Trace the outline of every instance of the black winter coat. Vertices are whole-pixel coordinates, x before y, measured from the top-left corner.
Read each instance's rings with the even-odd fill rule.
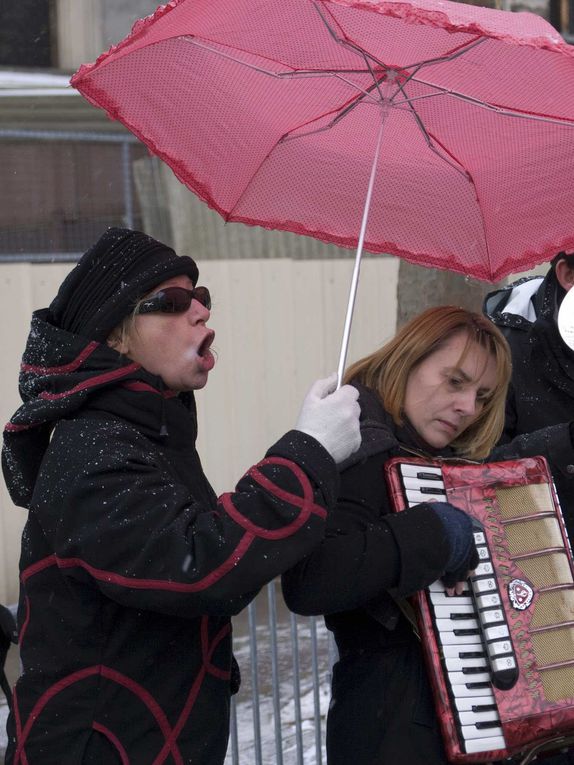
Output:
[[[195,447],[196,421],[192,396],[175,396],[157,379],[104,345],[90,343],[48,325],[40,312],[34,321],[22,368],[22,393],[25,403],[6,428],[3,461],[5,477],[15,499],[30,506],[22,544],[19,619],[23,672],[14,691],[15,714],[9,720],[8,765],[166,764],[215,765],[223,762],[226,753],[230,698],[233,683],[230,617],[246,606],[261,586],[308,554],[323,535],[327,509],[337,496],[338,476],[333,460],[315,440],[293,430],[271,447],[264,460],[248,471],[234,491],[217,500],[203,472]]]
[[[360,385],[362,446],[342,467],[340,496],[335,510],[328,516],[326,538],[310,555],[282,576],[283,593],[289,608],[300,614],[326,614],[325,622],[334,635],[341,658],[334,668],[332,696],[327,725],[328,765],[381,765],[385,763],[412,765],[437,765],[445,760],[420,651],[412,629],[393,599],[413,594],[442,576],[451,551],[441,522],[425,503],[394,514],[391,509],[382,466],[393,456],[425,455],[434,460],[439,453],[421,441],[410,425],[398,429],[384,408],[377,394]],[[441,456],[454,456],[448,449]]]
[[[574,421],[574,354],[561,339],[555,319],[560,288],[553,273],[549,272],[546,278],[536,277],[525,279],[489,294],[485,299],[484,312],[502,330],[508,341],[512,352],[513,372],[507,402],[505,427],[501,445],[492,454],[493,459],[501,459],[542,454],[549,460],[570,538],[574,540],[574,452],[569,423]]]

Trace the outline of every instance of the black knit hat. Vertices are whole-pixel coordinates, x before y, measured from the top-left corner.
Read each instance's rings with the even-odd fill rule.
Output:
[[[185,274],[189,276],[193,283],[197,285],[198,269],[194,261],[188,256],[177,256],[173,249],[141,232],[120,228],[109,228],[83,256],[61,285],[57,295],[49,307],[48,321],[64,330],[101,342],[105,341],[111,332],[133,309],[135,302],[155,287],[172,277]]]

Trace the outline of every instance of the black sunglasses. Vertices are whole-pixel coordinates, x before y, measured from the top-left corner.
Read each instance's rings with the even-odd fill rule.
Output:
[[[137,313],[151,313],[155,312],[168,313],[182,313],[188,310],[193,299],[197,300],[202,305],[209,310],[211,309],[211,299],[209,290],[205,287],[199,286],[191,290],[181,287],[174,286],[164,288],[148,298],[144,299],[140,304]]]

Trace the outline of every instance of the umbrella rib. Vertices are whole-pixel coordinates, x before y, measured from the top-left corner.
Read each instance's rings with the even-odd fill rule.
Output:
[[[354,89],[358,91],[374,103],[380,103],[379,99],[372,98],[371,91],[373,88],[366,90],[356,83],[341,75],[346,74],[373,74],[369,67],[366,69],[336,69],[306,70],[274,72],[244,61],[198,40],[186,36],[184,39],[188,42],[233,62],[262,74],[279,79],[290,79],[320,77],[332,77],[340,80]]]
[[[446,156],[445,156],[433,145],[433,141],[437,140],[433,137],[432,139],[426,128],[422,119],[410,101],[404,89],[404,85],[398,85],[405,98],[411,112],[419,129],[423,135],[425,141],[429,149],[435,153],[438,157],[450,166],[468,180],[469,180],[469,175],[464,165],[456,160],[457,164]],[[438,142],[441,147],[446,153],[446,149]]]
[[[437,64],[451,61],[469,52],[481,44],[485,43],[487,38],[475,39],[465,43],[457,49],[441,56],[406,65],[403,67],[405,70],[414,69],[414,70],[411,76],[414,76],[421,68]]]
[[[434,89],[439,92],[418,96],[405,98],[405,101],[399,101],[393,105],[410,104],[415,101],[444,96],[450,96],[456,99],[462,100],[476,106],[496,113],[505,116],[514,117],[555,124],[566,127],[574,127],[574,120],[570,120],[566,118],[550,117],[542,115],[523,112],[517,109],[511,109],[486,102],[463,93],[431,83],[427,81],[412,77],[409,81],[418,83]]]
[[[208,51],[216,55],[268,76],[280,79],[331,76],[336,76],[341,73],[352,74],[369,74],[368,69],[358,68],[345,68],[341,69],[337,68],[332,69],[290,70],[275,72],[247,62],[220,49],[189,35],[184,35],[179,38],[190,44]],[[284,62],[275,61],[285,67]]]

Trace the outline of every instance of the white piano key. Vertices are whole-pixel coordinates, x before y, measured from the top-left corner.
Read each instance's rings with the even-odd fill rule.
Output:
[[[442,481],[442,472],[440,468],[429,466],[414,465],[405,463],[400,466],[400,469],[402,476],[415,477],[421,474],[430,475],[437,475],[437,483]]]
[[[474,725],[466,726],[461,726],[461,734],[465,742],[465,746],[468,741],[475,741],[479,739],[485,739],[497,736],[503,737],[502,729],[500,726],[496,726],[484,728],[478,728]]]
[[[462,646],[476,643],[477,637],[479,637],[478,623],[475,623],[476,627],[468,629],[473,629],[473,634],[455,634],[451,627],[449,630],[446,626],[442,629],[438,629],[439,639],[442,646],[453,645]],[[452,621],[448,623],[452,626]]]
[[[511,641],[507,640],[501,640],[493,643],[489,643],[487,646],[489,656],[493,658],[504,654],[508,654],[513,651],[513,647]]]
[[[484,636],[487,641],[491,641],[504,638],[509,637],[509,630],[507,624],[497,625],[484,628]]]
[[[514,669],[516,666],[516,661],[514,656],[509,656],[505,657],[494,658],[491,662],[493,672],[500,672],[504,670]]]
[[[459,684],[451,686],[452,692],[455,699],[459,698],[478,697],[484,697],[485,693],[490,686],[481,683],[481,687],[469,687],[468,684]]]
[[[491,608],[496,607],[501,605],[501,601],[500,596],[496,593],[490,593],[481,595],[476,598],[476,603],[479,608]]]
[[[405,492],[405,496],[411,506],[417,504],[427,502],[431,499],[436,499],[438,495],[431,495],[412,489],[406,489]]]
[[[442,649],[442,653],[445,658],[463,658],[465,654],[470,654],[474,653],[478,654],[477,658],[487,657],[483,644],[475,638],[475,642],[473,643],[459,646],[455,645],[445,645]]]
[[[481,712],[465,711],[458,714],[459,721],[461,726],[472,725],[481,722],[499,722],[500,720],[497,710],[491,710],[489,711]]]
[[[490,683],[491,676],[489,671],[484,671],[471,674],[467,674],[462,672],[449,672],[448,675],[449,680],[453,686],[465,684],[466,685],[480,683]]]
[[[496,580],[494,578],[480,579],[473,579],[472,586],[473,591],[478,594],[487,592],[492,591],[496,591],[497,586]]]
[[[445,665],[448,671],[450,677],[450,672],[459,672],[464,669],[473,668],[479,668],[486,672],[488,669],[485,658],[471,658],[449,657],[445,657]],[[469,674],[467,677],[471,679],[475,676]]]
[[[435,614],[437,619],[450,619],[452,615],[461,615],[460,621],[466,621],[463,617],[465,615],[470,615],[473,619],[476,615],[476,612],[472,603],[473,602],[459,604],[456,597],[448,599],[452,602],[444,605],[439,605],[435,606]],[[458,617],[452,621],[459,622]]]
[[[503,735],[492,735],[491,737],[480,739],[476,739],[466,742],[464,746],[466,753],[470,754],[482,752],[502,750],[506,748],[506,743]]]
[[[486,707],[490,707],[493,705],[497,707],[492,686],[485,688],[481,696],[471,696],[459,697],[454,700],[456,709],[460,712],[467,711],[471,711],[475,708]]]

